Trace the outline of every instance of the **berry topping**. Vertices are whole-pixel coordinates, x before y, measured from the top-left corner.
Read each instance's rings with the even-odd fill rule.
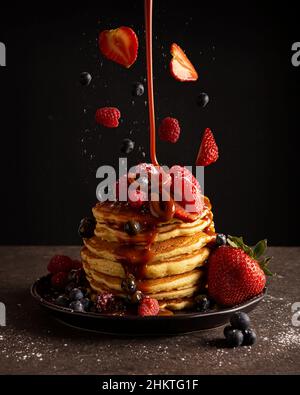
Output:
[[[99,294],[98,293],[96,300],[96,308],[99,313],[106,313],[111,312],[115,309],[116,303],[116,302],[115,298],[113,294],[108,292],[103,292]]]
[[[128,199],[130,206],[137,209],[141,207],[148,199],[147,197],[147,193],[141,190],[134,189],[130,189],[128,192]]]
[[[121,150],[122,153],[127,154],[131,153],[134,150],[135,144],[131,139],[127,138],[125,138],[122,143]]]
[[[173,77],[177,80],[182,82],[187,81],[196,81],[198,78],[198,74],[194,67],[184,52],[176,43],[172,43],[170,52],[173,57],[170,63],[170,70]]]
[[[187,212],[180,204],[176,203],[175,204],[175,212],[174,217],[181,220],[185,222],[192,222],[196,221],[199,217],[199,215],[197,214]]]
[[[266,240],[261,241],[252,249],[243,243],[243,239],[238,237],[228,236],[227,241],[229,245],[222,246],[214,250],[210,256],[208,262],[208,292],[210,297],[215,300],[218,304],[226,306],[233,306],[244,302],[256,296],[262,292],[266,283],[266,274],[271,275],[266,265],[271,258],[266,258],[262,260],[257,260],[264,252],[267,245]]]
[[[189,213],[193,213],[200,214],[203,209],[203,204],[204,204],[200,186],[197,180],[193,175],[187,168],[176,165],[170,169],[170,174],[172,178],[172,190],[174,199],[187,213],[187,218]],[[179,206],[176,214],[175,211],[175,217],[182,217],[182,211]]]
[[[160,125],[159,130],[159,136],[161,140],[166,141],[171,143],[175,143],[178,141],[180,134],[180,126],[178,120],[174,118],[168,117],[163,119]]]
[[[202,107],[203,108],[208,104],[209,100],[209,96],[205,93],[203,92],[202,94],[201,92],[197,99],[197,102],[198,106]]]
[[[124,226],[124,230],[128,235],[133,236],[134,236],[141,232],[141,226],[139,222],[132,220],[127,222],[126,222]]]
[[[144,85],[141,83],[135,83],[132,88],[132,95],[135,96],[141,96],[144,94],[145,88],[144,90]]]
[[[149,297],[144,297],[140,302],[138,308],[138,314],[141,316],[154,316],[158,315],[160,309],[159,304],[157,300]]]
[[[59,306],[64,307],[68,307],[70,303],[70,301],[66,295],[59,295],[55,301],[55,303]]]
[[[196,310],[200,312],[204,312],[208,310],[209,309],[211,305],[210,301],[207,297],[206,295],[197,295],[195,298],[195,302]]]
[[[67,256],[61,255],[56,255],[52,257],[47,267],[48,271],[53,274],[55,274],[59,272],[68,272],[72,269],[72,265],[73,265],[72,259]]]
[[[77,300],[76,301],[72,301],[69,306],[69,308],[77,312],[84,312],[84,307],[82,303],[80,302],[82,301]]]
[[[51,284],[53,288],[58,289],[64,289],[67,283],[67,279],[68,275],[66,272],[59,272],[54,274],[53,274],[51,278]]]
[[[219,155],[218,151],[218,147],[215,141],[213,134],[209,128],[207,128],[204,133],[199,150],[196,162],[197,167],[198,166],[207,166],[217,161]]]
[[[226,333],[226,337],[227,345],[230,347],[237,347],[241,346],[244,340],[244,338],[243,334],[240,330],[230,328],[232,329],[228,329]]]
[[[80,300],[84,298],[84,295],[81,289],[77,288],[74,288],[70,291],[69,296],[70,300],[75,301]]]
[[[113,107],[102,107],[104,108],[100,108],[96,111],[95,118],[96,123],[105,127],[110,128],[117,128],[119,125],[119,120],[121,116],[120,112],[117,108]]]
[[[101,52],[106,58],[124,66],[128,68],[136,61],[138,52],[138,47],[139,45],[137,36],[131,28],[122,26],[116,29],[102,31],[99,36],[99,48]]]
[[[132,274],[130,274],[123,280],[122,281],[122,285],[121,283],[122,288],[125,292],[129,294],[133,294],[135,293],[137,289],[136,285],[135,278]]]
[[[81,220],[79,225],[78,232],[79,236],[83,238],[89,238],[93,237],[96,224],[96,222],[94,218],[86,217]]]
[[[81,85],[86,86],[88,86],[90,83],[92,79],[92,76],[87,72],[82,72],[80,75],[80,81]]]
[[[243,331],[244,339],[243,345],[248,346],[254,345],[257,339],[257,336],[254,330],[252,329],[247,329]]]
[[[219,246],[226,245],[227,241],[227,239],[225,235],[223,234],[217,234],[216,239],[216,245]]]
[[[232,315],[230,319],[230,323],[233,329],[245,330],[249,328],[250,326],[250,319],[248,315],[246,313],[242,312],[237,312]]]

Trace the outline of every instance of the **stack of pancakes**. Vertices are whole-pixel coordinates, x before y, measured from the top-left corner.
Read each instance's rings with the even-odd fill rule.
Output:
[[[93,209],[96,225],[93,238],[84,239],[84,246],[81,252],[82,262],[90,285],[94,293],[109,291],[121,297],[127,297],[126,293],[122,288],[122,280],[129,274],[133,274],[136,279],[138,289],[146,295],[158,300],[161,308],[167,308],[173,310],[179,310],[193,306],[193,297],[205,287],[205,264],[210,252],[207,246],[215,238],[213,216],[209,200],[204,198],[205,203],[203,212],[192,222],[184,222],[178,219],[174,218],[166,222],[161,222],[154,218],[149,211],[133,210],[127,203],[111,202],[98,203]],[[129,235],[125,230],[125,224],[129,221],[136,221],[140,224],[141,230],[136,236]]]

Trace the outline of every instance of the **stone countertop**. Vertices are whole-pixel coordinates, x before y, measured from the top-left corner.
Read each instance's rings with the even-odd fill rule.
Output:
[[[275,257],[270,266],[276,274],[270,281],[268,293],[263,302],[251,313],[252,325],[258,333],[258,342],[252,347],[242,347],[235,349],[221,348],[222,328],[180,336],[144,338],[120,338],[86,332],[68,327],[56,321],[31,298],[29,288],[35,279],[45,274],[48,261],[55,254],[59,253],[78,257],[80,247],[0,247],[0,302],[5,303],[7,314],[7,327],[0,327],[0,374],[265,374],[300,374],[300,327],[292,324],[292,305],[296,302],[300,302],[300,247],[274,247],[269,249],[269,254]]]

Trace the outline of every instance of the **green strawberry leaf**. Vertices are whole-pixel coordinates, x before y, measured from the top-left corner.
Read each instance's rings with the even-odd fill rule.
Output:
[[[238,237],[232,236],[229,235],[227,240],[228,244],[235,248],[239,248],[241,249],[250,256],[253,257],[255,257],[251,248],[245,244],[242,237]]]
[[[257,258],[261,257],[264,254],[267,247],[267,240],[265,239],[260,241],[254,246],[253,251],[254,257]]]
[[[267,258],[262,259],[264,260],[258,261],[260,265],[261,268],[267,276],[273,276],[273,274],[268,267],[268,265],[269,261],[273,258],[271,257],[265,257]]]

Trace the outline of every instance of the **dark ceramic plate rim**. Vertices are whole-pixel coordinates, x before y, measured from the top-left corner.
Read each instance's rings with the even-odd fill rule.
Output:
[[[68,308],[58,306],[50,302],[45,299],[38,293],[37,288],[41,281],[45,280],[47,275],[36,280],[32,285],[30,289],[31,294],[34,299],[38,301],[41,305],[50,309],[51,310],[78,316],[79,317],[85,317],[98,318],[112,320],[154,320],[176,320],[189,318],[204,317],[220,315],[226,314],[233,313],[237,310],[243,309],[258,303],[263,299],[267,292],[267,288],[259,295],[241,304],[228,308],[222,308],[222,309],[205,312],[189,312],[189,311],[182,313],[182,312],[169,316],[156,316],[142,317],[131,315],[126,316],[114,315],[109,315],[97,313],[87,312],[79,312],[72,310]]]

